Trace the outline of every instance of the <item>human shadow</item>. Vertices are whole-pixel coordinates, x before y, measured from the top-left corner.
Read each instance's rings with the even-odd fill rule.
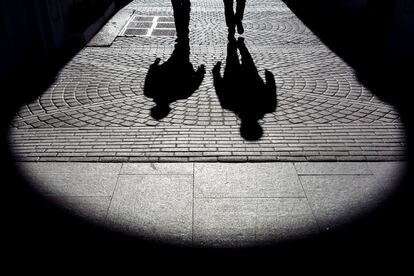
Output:
[[[160,64],[161,59],[158,57],[150,67],[147,74],[144,85],[144,95],[149,98],[152,98],[156,105],[152,108],[150,114],[155,120],[160,120],[168,115],[171,109],[170,104],[175,101],[188,98],[198,89],[204,79],[205,71],[204,65],[200,65],[195,71],[190,61],[189,28],[191,5],[190,0],[171,0],[173,10],[177,36],[176,42],[173,53],[166,62]]]
[[[217,62],[213,69],[214,86],[222,108],[233,111],[241,120],[240,133],[244,139],[250,141],[259,140],[262,136],[263,130],[258,121],[263,118],[266,113],[271,113],[275,111],[277,103],[276,94],[276,86],[273,74],[267,70],[265,72],[265,83],[262,79],[259,74],[252,58],[244,42],[243,38],[239,37],[237,41],[233,40],[229,40],[227,50],[226,66],[224,70],[223,76],[221,76],[221,62]],[[240,63],[237,49],[238,49],[242,58]]]
[[[196,71],[190,61],[190,49],[188,44],[177,43],[171,56],[168,60],[160,65],[161,58],[157,58],[150,67],[147,74],[144,85],[144,95],[149,98],[152,98],[156,105],[152,108],[150,114],[154,119],[159,120],[167,116],[171,110],[170,105],[171,103],[180,99],[185,99],[189,97],[198,89],[204,78],[205,73],[205,69],[204,65],[200,65]]]

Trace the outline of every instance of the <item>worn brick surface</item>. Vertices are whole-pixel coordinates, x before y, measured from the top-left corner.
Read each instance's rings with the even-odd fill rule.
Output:
[[[158,57],[165,62],[173,51],[174,37],[143,37],[120,34],[110,47],[86,47],[61,71],[56,81],[48,90],[32,103],[22,106],[11,125],[10,143],[17,158],[23,160],[54,161],[204,161],[253,161],[400,160],[405,158],[404,132],[401,126],[398,113],[390,106],[382,102],[369,91],[358,83],[351,68],[321,43],[319,39],[279,0],[248,1],[244,20],[246,44],[262,77],[266,68],[276,76],[278,106],[276,112],[266,115],[260,122],[264,129],[264,136],[258,142],[246,142],[240,137],[239,130],[240,121],[234,114],[221,108],[214,90],[211,73],[212,66],[218,61],[225,62],[227,37],[222,0],[193,0],[190,29],[191,59],[194,66],[205,64],[207,73],[199,89],[188,99],[175,102],[169,115],[159,122],[152,119],[149,112],[154,103],[143,95],[142,87],[149,65]],[[133,16],[172,16],[170,0],[135,0],[126,8],[135,9]]]

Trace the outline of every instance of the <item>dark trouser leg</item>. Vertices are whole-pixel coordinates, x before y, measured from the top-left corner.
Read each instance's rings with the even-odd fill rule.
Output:
[[[222,0],[224,1],[225,13],[226,24],[229,30],[229,32],[235,29],[235,21],[234,16],[235,18],[233,7],[233,0]]]
[[[182,4],[183,22],[182,21],[183,29],[183,38],[184,36],[187,40],[189,37],[189,26],[190,20],[191,4],[190,0],[182,0]]]
[[[178,41],[188,41],[189,37],[189,27],[190,17],[191,5],[190,0],[171,0],[173,8],[174,14],[174,18],[175,22]]]
[[[172,5],[173,9],[174,19],[176,27],[177,29],[180,24],[180,11],[181,1],[179,0],[171,0]]]
[[[236,12],[235,17],[235,22],[237,26],[237,29],[239,34],[243,34],[244,32],[244,30],[242,22],[243,19],[246,2],[245,0],[237,0]]]
[[[237,0],[236,10],[235,19],[236,22],[241,22],[243,19],[244,13],[246,2],[246,0]]]

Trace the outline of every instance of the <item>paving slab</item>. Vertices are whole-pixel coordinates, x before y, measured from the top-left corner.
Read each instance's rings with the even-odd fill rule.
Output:
[[[192,237],[192,206],[193,202],[192,197],[193,192],[192,187],[193,183],[192,176],[180,175],[120,175],[117,187],[114,193],[108,213],[107,224],[110,225],[134,235],[139,234],[150,239],[158,239],[169,240],[180,243],[191,243]]]
[[[305,197],[304,193],[299,181],[296,171],[292,163],[239,163],[235,164],[231,163],[196,163],[194,169],[194,174],[195,196],[198,197]]]
[[[122,164],[118,163],[91,163],[61,162],[16,162],[16,167],[29,174],[56,174],[97,174],[95,175],[118,174],[122,166]]]
[[[339,162],[328,170],[325,163],[312,163],[316,166],[303,166],[299,177],[293,162],[285,163],[276,162],[264,163],[122,163],[95,164],[67,163],[34,163],[19,163],[19,168],[28,168],[33,187],[70,212],[91,221],[135,235],[152,239],[166,240],[186,245],[227,247],[246,246],[297,238],[304,238],[339,226],[356,216],[368,212],[386,200],[398,186],[398,180],[401,170],[407,164],[400,162],[370,162],[362,164]],[[359,171],[355,164],[364,169]]]
[[[302,198],[273,198],[269,199],[257,198],[196,198],[194,209],[194,244],[197,246],[208,246],[235,247],[252,245],[271,241],[273,242],[300,237],[302,238],[317,232],[317,225],[306,199]]]
[[[267,242],[282,241],[297,238],[305,238],[318,233],[319,229],[316,220],[306,198],[278,198],[276,199],[262,199],[258,200],[257,211],[256,234],[256,240],[258,243],[263,242]]]
[[[117,174],[83,174],[73,173],[59,174],[51,173],[53,174],[42,173],[38,174],[33,174],[28,177],[28,180],[32,183],[33,187],[37,189],[45,195],[64,196],[112,196],[117,182],[118,176]]]
[[[122,167],[121,174],[138,175],[193,175],[193,163],[124,163]]]
[[[368,175],[372,174],[370,168],[366,162],[296,162],[295,167],[298,175]]]
[[[366,214],[381,203],[387,195],[382,182],[372,175],[321,175],[317,176],[299,176],[310,206],[319,224],[323,230],[331,229],[350,221],[354,217],[362,214]]]
[[[407,168],[407,163],[405,162],[369,162],[368,165],[373,174],[378,177],[391,177],[393,178],[398,177],[403,173],[404,173]]]
[[[53,196],[55,197],[51,197],[52,201],[59,205],[64,207],[67,211],[74,215],[81,217],[89,221],[97,223],[101,225],[105,223],[108,210],[111,200],[111,196],[57,196],[59,197]]]
[[[367,164],[369,165],[370,169],[373,173],[377,183],[379,183],[384,191],[384,195],[391,196],[395,190],[399,188],[399,186],[403,179],[406,175],[407,171],[406,171],[408,167],[406,162],[371,162]]]
[[[230,247],[253,245],[255,241],[257,206],[257,200],[252,198],[227,198],[223,199],[197,198],[194,203],[194,244],[197,246],[207,246]]]

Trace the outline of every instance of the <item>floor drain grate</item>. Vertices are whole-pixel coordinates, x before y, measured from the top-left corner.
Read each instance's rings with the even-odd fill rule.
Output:
[[[139,15],[141,16],[134,16],[127,22],[126,26],[121,34],[124,36],[144,36],[148,37],[155,36],[166,36],[175,37],[176,35],[174,17],[170,16],[145,16]]]

